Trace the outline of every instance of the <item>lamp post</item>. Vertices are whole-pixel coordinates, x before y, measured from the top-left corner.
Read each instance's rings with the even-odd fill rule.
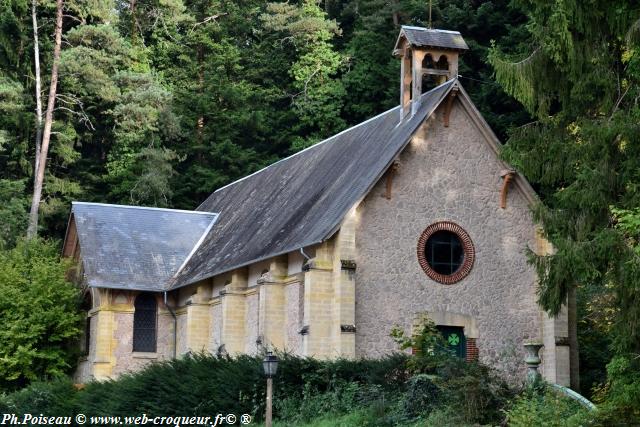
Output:
[[[263,366],[265,375],[267,378],[267,387],[265,427],[272,427],[272,399],[273,377],[276,374],[278,365],[278,358],[273,353],[269,351],[263,360]]]

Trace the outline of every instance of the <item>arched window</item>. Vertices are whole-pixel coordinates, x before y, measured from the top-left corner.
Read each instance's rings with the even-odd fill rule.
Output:
[[[446,55],[441,55],[437,63],[435,64],[435,68],[439,70],[448,70],[449,68],[448,59]]]
[[[424,58],[423,57],[422,68],[427,69],[431,69],[435,68],[433,58],[431,54],[426,54]]]
[[[134,305],[135,310],[134,314],[133,335],[133,352],[156,352],[157,304],[154,294],[142,293],[136,297]]]

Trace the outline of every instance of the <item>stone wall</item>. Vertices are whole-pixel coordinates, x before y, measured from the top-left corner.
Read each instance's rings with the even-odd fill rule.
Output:
[[[222,342],[221,340],[222,328],[222,307],[219,301],[219,296],[216,302],[213,303],[210,308],[210,314],[212,322],[212,327],[210,331],[211,335],[209,343],[209,353],[216,354]]]
[[[476,340],[480,360],[502,369],[507,373],[522,378],[524,370],[522,340],[541,337],[541,315],[535,301],[536,276],[525,255],[525,249],[534,243],[535,231],[526,197],[511,184],[506,209],[500,209],[501,176],[502,165],[459,101],[455,101],[450,118],[450,127],[444,128],[442,120],[443,106],[425,123],[399,157],[399,168],[393,179],[391,200],[384,197],[386,180],[382,178],[357,209],[356,258],[356,356],[361,357],[379,357],[397,348],[388,334],[396,324],[408,331],[416,317],[427,312],[448,312],[471,316],[477,325],[478,335]],[[475,247],[475,263],[468,276],[458,283],[446,285],[430,280],[417,261],[417,242],[424,229],[432,223],[444,220],[456,222],[469,234]]]
[[[285,349],[292,354],[301,354],[302,346],[302,337],[300,333],[302,326],[303,294],[304,288],[300,281],[296,280],[285,287],[285,302],[286,306],[285,311]]]
[[[259,293],[254,286],[246,297],[246,301],[245,308],[246,312],[245,319],[245,336],[246,334],[245,349],[246,353],[251,354],[256,354],[258,351],[258,343],[257,343],[259,336],[258,328],[259,304]]]
[[[93,307],[90,312],[91,322],[90,346],[88,355],[81,359],[73,380],[84,382],[94,379],[100,379],[114,378],[123,373],[135,371],[154,361],[165,360],[172,358],[174,349],[174,319],[164,305],[161,294],[155,294],[158,305],[157,328],[157,347],[156,352],[144,353],[133,353],[133,333],[134,303],[137,292],[106,289],[94,289],[95,298]]]
[[[138,353],[132,351],[133,335],[133,320],[134,314],[122,312],[115,314],[115,332],[114,365],[112,373],[114,377],[124,373],[139,370],[151,362],[171,359],[173,356],[173,318],[166,310],[160,311],[159,309],[157,327],[157,351],[153,353]]]

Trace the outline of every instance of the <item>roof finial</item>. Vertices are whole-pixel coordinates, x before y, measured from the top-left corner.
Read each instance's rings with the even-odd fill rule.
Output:
[[[432,0],[429,0],[429,15],[428,28],[431,29],[432,29]]]

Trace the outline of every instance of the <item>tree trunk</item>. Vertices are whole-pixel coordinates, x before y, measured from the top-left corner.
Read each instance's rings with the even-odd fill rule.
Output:
[[[41,75],[39,55],[39,43],[37,17],[37,0],[32,0],[32,24],[33,28],[34,50],[35,83],[36,109],[36,125],[35,148],[34,177],[39,167],[39,160],[42,131],[42,104],[41,81]]]
[[[131,41],[134,46],[136,43],[136,38],[138,25],[137,21],[136,10],[136,0],[130,0],[131,25]]]
[[[572,286],[568,291],[568,334],[570,349],[570,388],[577,392],[580,392],[579,363],[579,352],[577,332],[577,308],[576,287]]]
[[[38,168],[35,172],[33,196],[29,219],[29,223],[27,231],[27,238],[32,238],[37,236],[39,209],[42,193],[43,184],[52,126],[58,78],[58,69],[60,56],[62,32],[63,10],[63,0],[56,0],[56,15],[55,38],[51,76],[47,107],[44,120],[42,140],[39,154]]]
[[[200,96],[202,96],[204,92],[204,86],[205,82],[204,75],[204,47],[200,42],[197,49],[198,71],[198,84]],[[197,126],[196,128],[198,145],[202,147],[203,141],[204,117],[202,110],[197,120]]]

